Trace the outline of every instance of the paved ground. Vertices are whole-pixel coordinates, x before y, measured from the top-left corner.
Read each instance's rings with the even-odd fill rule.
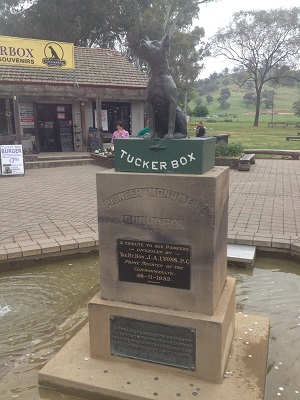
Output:
[[[25,176],[0,177],[0,260],[23,258],[40,254],[75,249],[79,247],[92,247],[97,245],[97,223],[95,174],[104,169],[93,165],[49,168],[27,170]],[[300,160],[272,160],[258,159],[249,172],[230,171],[230,193],[228,242],[232,243],[291,249],[300,253]]]

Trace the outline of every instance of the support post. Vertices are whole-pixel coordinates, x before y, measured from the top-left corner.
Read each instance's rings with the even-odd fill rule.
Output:
[[[99,137],[99,149],[103,150],[103,144],[102,125],[102,115],[101,110],[102,112],[102,106],[101,97],[102,96],[98,95],[96,97],[96,107],[97,121],[98,135],[99,133],[98,139]]]
[[[20,123],[19,108],[18,96],[17,95],[13,95],[13,103],[14,117],[16,136],[16,140],[17,144],[22,144],[21,131]]]

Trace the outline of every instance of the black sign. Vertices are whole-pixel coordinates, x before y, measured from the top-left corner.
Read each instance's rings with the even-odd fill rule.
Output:
[[[195,337],[195,330],[189,328],[138,320],[116,316],[111,316],[110,332],[111,354],[131,358],[172,366],[185,369],[195,370],[195,354],[196,350]]]
[[[73,134],[72,122],[70,121],[65,121],[59,120],[60,137],[61,141],[61,150],[64,151],[74,151]]]
[[[183,289],[190,290],[190,246],[183,245],[148,242],[134,240],[118,239],[117,244],[117,248],[119,272],[119,281],[132,282]]]
[[[99,132],[97,128],[89,128],[89,146],[91,150],[91,151],[100,149],[99,148]]]

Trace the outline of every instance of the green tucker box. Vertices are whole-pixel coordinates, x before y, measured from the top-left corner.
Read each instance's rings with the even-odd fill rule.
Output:
[[[185,174],[202,174],[213,168],[215,164],[215,148],[216,138],[210,137],[202,138],[164,139],[146,139],[140,138],[118,139],[114,139],[114,153],[115,171],[122,172],[164,173]]]

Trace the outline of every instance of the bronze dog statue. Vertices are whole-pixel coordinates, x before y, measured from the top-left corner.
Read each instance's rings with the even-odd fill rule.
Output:
[[[141,55],[148,63],[151,70],[151,75],[149,79],[146,94],[146,111],[149,122],[149,138],[182,138],[187,136],[187,128],[186,117],[183,111],[177,105],[178,98],[176,85],[170,73],[167,57],[167,53],[169,49],[169,36],[167,35],[160,41],[155,40],[151,41],[147,38],[146,40],[141,40],[139,50]]]

